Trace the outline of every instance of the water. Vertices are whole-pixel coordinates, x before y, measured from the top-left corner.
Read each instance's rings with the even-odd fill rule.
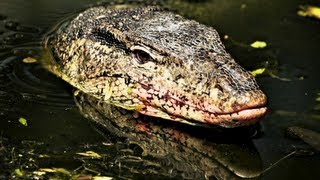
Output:
[[[271,77],[269,73],[256,77],[259,84],[268,97],[269,114],[261,121],[261,132],[251,141],[259,155],[263,169],[266,169],[283,157],[295,151],[296,153],[281,161],[263,174],[260,179],[315,179],[319,176],[320,158],[319,153],[314,150],[300,140],[288,137],[285,132],[286,128],[292,126],[298,126],[319,132],[319,111],[314,108],[320,103],[315,100],[320,92],[319,75],[320,60],[319,59],[320,21],[297,16],[296,11],[302,2],[297,0],[269,1],[265,0],[259,1],[248,0],[236,1],[174,1],[166,4],[186,16],[208,25],[216,28],[221,36],[228,35],[229,39],[224,40],[229,53],[246,69],[251,70],[266,66],[269,71],[281,78]],[[41,167],[62,167],[72,171],[83,164],[80,159],[74,159],[73,153],[89,150],[104,151],[111,152],[110,156],[117,155],[117,147],[111,146],[102,146],[100,142],[111,142],[93,128],[90,122],[81,115],[74,102],[71,89],[66,83],[44,70],[39,63],[25,63],[21,61],[27,57],[40,58],[42,36],[64,17],[77,12],[97,2],[88,0],[52,1],[47,0],[43,1],[1,0],[0,5],[0,136],[3,139],[0,144],[1,167],[0,179],[5,177],[16,169],[37,169],[34,164],[41,164]],[[268,48],[259,50],[251,48],[247,45],[257,40],[262,40],[268,42]],[[121,177],[121,171],[116,171],[112,169],[106,175],[114,177]],[[42,160],[38,158],[40,153],[49,154],[52,158]],[[17,120],[21,117],[27,119],[28,126],[24,126]],[[29,162],[30,158],[37,159],[37,163]],[[319,1],[307,1],[311,4],[314,3],[319,5]],[[284,77],[291,81],[283,81]]]

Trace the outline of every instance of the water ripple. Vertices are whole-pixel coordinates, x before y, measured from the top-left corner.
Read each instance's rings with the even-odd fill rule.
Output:
[[[66,87],[68,87],[65,83],[48,72],[38,63],[24,63],[22,59],[29,57],[35,58],[39,60],[42,49],[41,44],[41,38],[43,34],[41,30],[33,27],[29,27],[21,25],[18,23],[7,19],[3,16],[0,15],[0,99],[0,109],[6,109],[4,105],[14,98],[20,98],[25,101],[45,105],[50,107],[67,108],[74,105],[72,96]],[[18,93],[20,97],[16,97]]]

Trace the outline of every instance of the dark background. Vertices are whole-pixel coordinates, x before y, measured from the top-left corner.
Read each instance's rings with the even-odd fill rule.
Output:
[[[228,35],[228,39],[224,40],[229,53],[244,67],[249,70],[266,67],[268,72],[257,77],[258,83],[267,95],[269,110],[268,114],[261,122],[262,134],[253,141],[260,154],[265,169],[281,158],[300,147],[308,147],[301,141],[288,138],[285,134],[286,128],[292,126],[303,127],[318,132],[320,127],[320,114],[317,108],[320,104],[316,100],[320,92],[320,60],[319,56],[320,28],[320,20],[297,16],[300,5],[310,4],[320,6],[319,1],[283,0],[230,0],[220,1],[212,0],[202,1],[170,1],[165,4],[180,13],[207,25],[215,27],[222,37]],[[22,59],[29,56],[40,58],[42,36],[65,16],[76,13],[85,8],[96,3],[96,1],[84,0],[1,0],[0,5],[0,121],[1,136],[19,141],[24,140],[34,140],[46,142],[49,148],[58,148],[101,141],[101,136],[91,129],[89,124],[79,113],[73,102],[72,96],[66,84],[45,71],[40,64],[28,64],[22,63]],[[292,156],[282,161],[263,175],[262,179],[316,179],[319,175],[320,159],[319,154],[308,155],[304,154]],[[268,42],[267,48],[261,49],[253,49],[248,45],[257,40]],[[28,126],[24,127],[18,122],[19,116],[28,119]],[[269,74],[277,75],[278,79]],[[21,26],[17,28],[17,21]]]

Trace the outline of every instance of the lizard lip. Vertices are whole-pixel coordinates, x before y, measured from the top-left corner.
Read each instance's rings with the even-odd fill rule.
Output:
[[[192,121],[196,121],[208,124],[211,124],[229,128],[251,125],[255,123],[266,114],[267,110],[267,107],[263,106],[258,107],[257,105],[257,107],[253,107],[239,110],[237,111],[225,113],[218,113],[210,112],[206,110],[198,109],[198,110],[202,116],[199,119],[195,118],[191,118],[185,117],[180,114],[176,114],[175,112],[167,112],[173,115],[173,119],[172,117],[171,120],[179,121],[180,120],[175,118],[177,117],[186,118],[191,120]]]
[[[205,118],[205,121],[210,124],[216,124],[225,127],[234,127],[250,125],[255,123],[266,114],[267,110],[267,107],[257,107],[255,108],[250,108],[241,110],[236,112],[224,114],[219,114],[214,118],[209,118],[211,117],[210,114],[208,118]]]
[[[266,100],[266,96],[260,91],[256,92],[256,98],[252,99],[248,98],[244,98],[245,100],[240,104],[236,104],[225,109],[221,109],[210,103],[210,99],[204,99],[200,100],[195,97],[195,101],[191,101],[186,99],[180,99],[179,96],[168,93],[161,93],[161,90],[149,89],[145,89],[142,85],[142,88],[137,93],[141,101],[145,104],[145,108],[139,111],[142,114],[154,116],[176,121],[181,121],[185,122],[187,121],[191,124],[195,123],[199,123],[212,124],[224,127],[233,127],[244,126],[252,124],[258,121],[258,119],[265,115],[268,109],[265,106]]]

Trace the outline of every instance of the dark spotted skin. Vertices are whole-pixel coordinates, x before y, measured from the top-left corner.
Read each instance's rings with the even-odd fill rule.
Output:
[[[48,65],[48,69],[82,91],[110,104],[151,116],[192,124],[200,123],[213,124],[225,127],[234,127],[252,124],[266,113],[266,96],[259,88],[253,76],[234,61],[230,54],[226,52],[218,34],[214,29],[185,18],[181,16],[154,6],[142,7],[120,6],[113,6],[105,7],[101,6],[91,8],[81,13],[75,18],[66,22],[47,39],[47,47],[55,60]]]

